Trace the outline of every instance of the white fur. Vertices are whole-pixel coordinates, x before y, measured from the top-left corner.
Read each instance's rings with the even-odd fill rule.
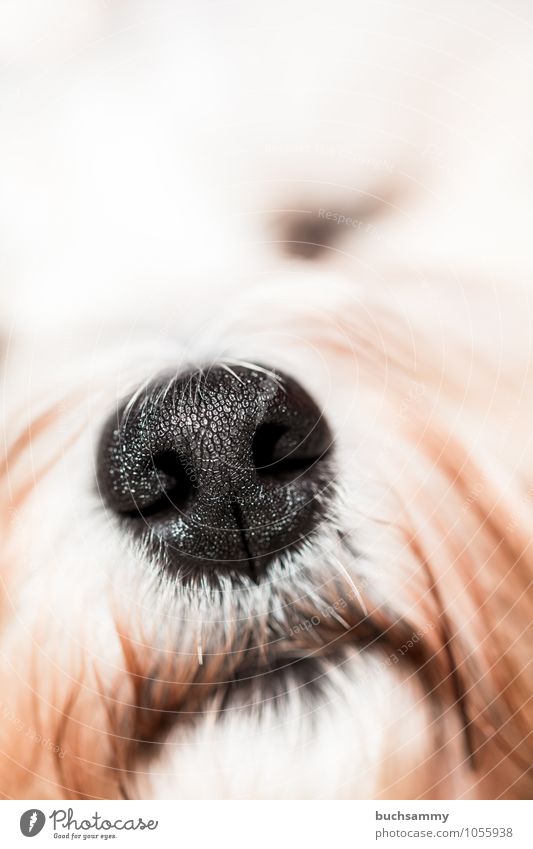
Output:
[[[82,787],[62,783],[43,759],[19,759],[15,781],[0,774],[2,793],[111,795],[118,791],[98,770],[109,756],[101,688],[121,701],[131,699],[114,614],[126,617],[134,640],[146,639],[160,652],[173,632],[178,655],[201,645],[198,630],[240,609],[232,595],[222,601],[161,598],[149,559],[119,536],[93,490],[95,446],[103,423],[114,404],[160,370],[225,360],[266,363],[299,379],[318,401],[335,430],[340,472],[335,504],[335,524],[357,541],[361,560],[347,564],[349,582],[401,615],[421,611],[430,589],[397,535],[395,492],[417,465],[421,439],[410,442],[405,432],[423,417],[429,429],[438,421],[470,447],[506,493],[528,483],[531,471],[530,304],[525,282],[532,269],[528,221],[532,186],[529,81],[531,8],[516,0],[493,6],[485,1],[413,4],[335,1],[324,7],[306,2],[78,2],[17,0],[0,9],[0,58],[9,64],[0,89],[3,122],[0,137],[0,315],[5,339],[2,427],[6,449],[41,411],[59,403],[62,415],[6,470],[1,493],[4,509],[1,682],[8,682],[4,706],[26,717],[37,651],[39,709],[49,730],[62,706],[55,695],[83,682],[73,715],[81,739],[69,749],[93,775]],[[323,668],[326,696],[317,706],[296,683],[282,721],[275,711],[232,710],[215,719],[216,698],[193,727],[177,725],[148,767],[139,762],[134,793],[175,797],[331,797],[505,793],[514,780],[507,775],[488,790],[465,762],[457,715],[444,720],[447,749],[436,762],[435,719],[423,688],[411,668],[387,664],[380,653],[347,648],[345,665]],[[288,220],[319,221],[321,209],[353,219],[332,226],[338,237],[315,263],[287,254]],[[293,569],[311,570],[318,585],[347,578],[330,531],[325,530],[315,546],[294,558]],[[242,602],[251,619],[268,619],[274,633],[289,621],[276,605],[295,597],[298,587],[277,574],[278,581]],[[363,355],[381,340],[384,361],[391,343],[405,345],[418,362],[397,385],[392,354],[371,379]],[[35,482],[21,509],[8,506],[26,482]],[[431,465],[421,465],[415,493],[430,487]],[[1,745],[12,754],[12,725],[0,724]],[[440,511],[438,496],[427,508],[429,522]],[[389,311],[397,331],[388,338]]]

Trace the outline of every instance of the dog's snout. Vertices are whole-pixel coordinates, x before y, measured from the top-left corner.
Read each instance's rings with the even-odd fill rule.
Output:
[[[122,518],[124,526],[142,536],[167,568],[184,573],[203,566],[246,570],[254,575],[269,561],[305,538],[314,528],[323,512],[332,475],[330,429],[316,404],[295,380],[262,368],[219,366],[206,371],[158,380],[124,404],[104,428],[98,455],[98,485],[107,506]]]

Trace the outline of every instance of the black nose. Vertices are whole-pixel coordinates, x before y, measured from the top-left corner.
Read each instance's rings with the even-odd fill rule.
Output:
[[[331,479],[331,433],[318,407],[300,385],[286,376],[257,368],[216,366],[205,372],[196,372],[177,378],[163,377],[125,403],[112,417],[103,432],[98,454],[98,485],[105,503],[158,554],[161,563],[174,571],[217,567],[246,570],[255,578],[268,561],[306,538],[322,515]]]

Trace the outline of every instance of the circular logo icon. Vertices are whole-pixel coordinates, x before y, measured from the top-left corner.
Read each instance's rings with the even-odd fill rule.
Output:
[[[32,837],[38,834],[44,826],[46,819],[45,815],[40,809],[29,809],[23,813],[20,819],[20,829],[23,835],[27,837]]]

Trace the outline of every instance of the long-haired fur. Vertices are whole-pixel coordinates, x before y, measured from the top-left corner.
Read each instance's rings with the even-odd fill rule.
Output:
[[[9,444],[2,479],[12,482],[3,513],[4,521],[4,682],[20,679],[4,708],[37,733],[14,734],[8,718],[2,724],[6,756],[2,785],[6,794],[127,797],[164,792],[165,765],[175,762],[170,792],[180,795],[327,795],[525,797],[531,793],[531,725],[529,647],[532,617],[529,484],[506,463],[500,463],[471,438],[471,417],[476,407],[454,362],[446,363],[424,316],[402,315],[373,297],[354,300],[348,288],[328,310],[302,310],[277,322],[290,321],[300,346],[311,342],[328,361],[332,372],[356,383],[357,411],[336,422],[338,462],[352,456],[354,482],[341,476],[329,498],[324,528],[295,556],[279,558],[258,585],[246,577],[171,581],[130,543],[106,556],[106,568],[80,566],[57,559],[43,575],[20,548],[54,474],[61,479],[83,456],[87,398],[50,407]],[[258,314],[256,298],[226,330],[229,340],[238,339],[241,320],[249,330]],[[13,485],[26,451],[37,456],[27,484]],[[475,350],[476,397],[483,372],[489,382],[493,363]],[[305,754],[312,764],[321,755],[335,765],[301,779]],[[491,440],[508,440],[506,416],[500,425],[491,419]],[[110,532],[96,520],[89,534],[98,553],[97,537]],[[76,609],[62,615],[55,606],[62,596]],[[503,382],[505,395],[520,376],[509,374]],[[52,745],[45,747],[31,738],[46,733]],[[32,609],[21,610],[28,592]],[[72,586],[64,570],[76,571]],[[48,594],[38,606],[39,588]]]
[[[335,0],[326,18],[302,2],[226,4],[216,27],[188,4],[81,2],[47,22],[22,2],[10,5],[11,29],[0,25],[0,54],[9,70],[0,86],[8,127],[0,136],[1,363],[0,485],[0,793],[7,798],[530,798],[532,794],[533,480],[529,246],[522,239],[531,199],[520,164],[533,136],[523,117],[527,91],[501,82],[525,75],[506,71],[511,50],[531,47],[517,16],[483,3],[451,4],[445,20],[438,1],[424,8]],[[335,480],[319,494],[324,518],[301,546],[278,555],[262,574],[166,572],[152,550],[122,533],[97,492],[95,457],[104,422],[130,398],[133,405],[151,381],[214,365],[289,375],[311,394],[332,428]]]

